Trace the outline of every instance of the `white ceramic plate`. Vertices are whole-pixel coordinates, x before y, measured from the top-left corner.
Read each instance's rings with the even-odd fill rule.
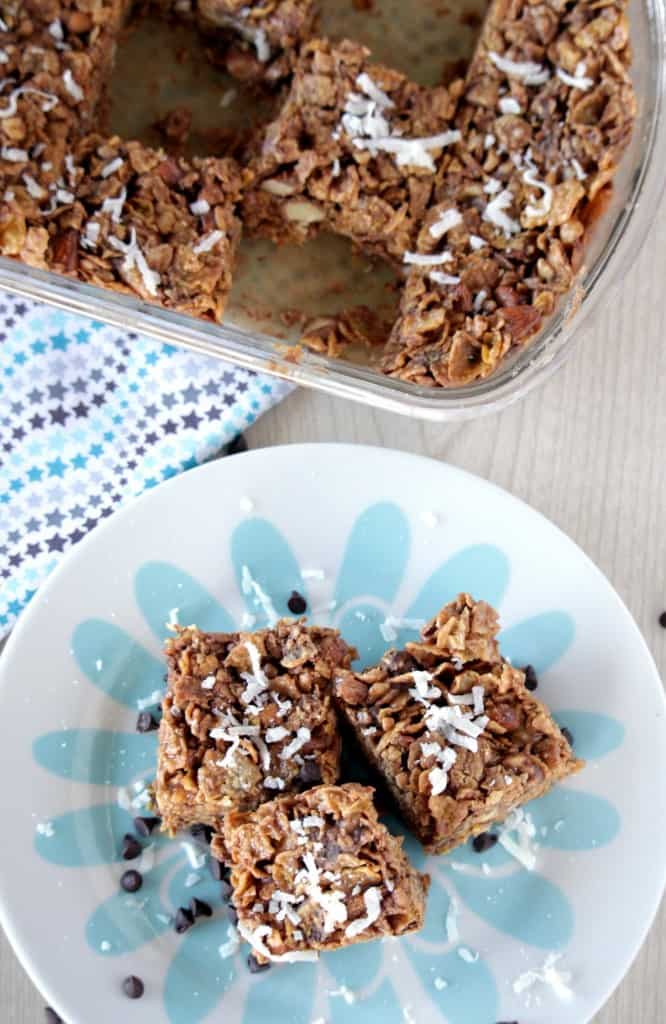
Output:
[[[211,463],[164,484],[110,519],[69,555],[22,618],[1,661],[4,838],[0,844],[0,907],[3,923],[21,959],[47,999],[70,1024],[244,1022],[355,1024],[489,1024],[507,1020],[530,1024],[584,1024],[622,978],[644,937],[663,891],[666,846],[664,698],[655,666],[631,617],[607,581],[571,541],[537,513],[491,485],[446,465],[392,451],[336,445],[271,448]],[[238,621],[247,606],[239,581],[245,563],[282,613],[292,588],[305,593],[317,620],[338,623],[368,662],[387,647],[378,628],[386,615],[423,619],[462,588],[499,606],[504,626],[503,646],[516,664],[533,663],[540,677],[539,692],[573,734],[575,749],[589,764],[579,776],[528,807],[538,831],[537,867],[529,872],[498,845],[482,856],[467,847],[425,862],[433,877],[425,929],[418,935],[394,942],[370,943],[305,964],[249,975],[244,951],[222,960],[217,949],[227,936],[227,914],[208,873],[177,840],[154,839],[144,857],[145,883],[136,896],[119,893],[120,841],[141,805],[141,782],[153,773],[155,736],[134,733],[137,704],[163,686],[159,639],[174,608],[180,621],[215,629]],[[174,934],[169,915],[195,895],[212,901],[216,913],[181,937]],[[131,973],[145,981],[144,999],[131,1003],[121,992],[122,979]],[[570,996],[545,982],[555,955],[555,972],[569,973]],[[406,848],[416,863],[425,861],[410,838]],[[324,580],[300,575],[303,569],[324,569]],[[459,938],[445,927],[456,921]]]

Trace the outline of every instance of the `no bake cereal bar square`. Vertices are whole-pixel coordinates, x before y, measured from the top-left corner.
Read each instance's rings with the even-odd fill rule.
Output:
[[[199,822],[214,826],[232,810],[253,810],[261,803],[283,793],[295,792],[313,784],[337,782],[339,769],[340,737],[331,693],[333,672],[348,668],[356,652],[346,645],[336,630],[305,626],[302,621],[281,620],[275,627],[251,633],[203,633],[193,626],[179,629],[176,637],[167,641],[168,687],[160,726],[156,798],[165,829],[172,832]]]
[[[404,651],[389,651],[377,666],[362,673],[338,672],[335,689],[339,704],[367,757],[389,788],[406,823],[430,853],[444,853],[505,818],[514,808],[545,793],[555,783],[583,767],[548,710],[525,686],[525,673],[501,658],[496,639],[498,620],[493,608],[462,593],[423,628],[419,641],[407,643]]]

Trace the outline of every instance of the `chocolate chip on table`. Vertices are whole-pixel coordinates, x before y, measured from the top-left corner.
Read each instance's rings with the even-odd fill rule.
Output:
[[[666,611],[663,611],[660,615],[658,621],[660,626],[661,626],[666,629]]]
[[[221,896],[223,900],[227,900],[231,897],[233,890],[231,883],[226,879],[222,879],[220,885],[220,890]]]
[[[190,900],[189,909],[194,919],[204,916],[207,917],[212,917],[212,909],[208,903],[195,897]]]
[[[209,845],[211,841],[213,833],[213,829],[209,826],[204,824],[195,824],[190,827],[190,835],[197,841]]]
[[[538,678],[535,670],[533,666],[530,664],[524,667],[525,677],[525,687],[530,691],[536,690],[538,686]]]
[[[478,853],[482,853],[487,851],[493,847],[498,841],[498,837],[496,834],[489,832],[483,832],[473,838],[472,843],[473,849]]]
[[[121,849],[121,855],[124,860],[133,860],[140,856],[142,852],[142,846],[134,836],[130,834],[127,834],[123,837]]]
[[[271,965],[270,962],[262,963],[258,961],[253,953],[250,953],[247,958],[247,964],[251,974],[259,973],[269,969]]]
[[[139,713],[136,724],[136,731],[140,733],[146,733],[158,729],[158,724],[150,711],[143,711]]]
[[[49,1024],[64,1024],[62,1019],[51,1007],[47,1006],[44,1011],[45,1021]]]
[[[175,916],[174,923],[175,930],[178,934],[182,934],[191,928],[194,923],[194,916],[188,908],[180,907],[177,911]]]
[[[312,785],[321,782],[321,772],[320,767],[315,760],[305,760],[299,770],[299,778],[301,782],[308,785]]]
[[[156,817],[135,817],[133,821],[135,832],[143,838],[148,838],[159,824],[161,819]]]
[[[293,590],[287,602],[288,609],[295,615],[301,615],[305,613],[307,609],[307,603],[304,597],[298,592]]]
[[[566,727],[561,727],[561,732],[564,737],[567,741],[572,748],[575,740],[574,739],[573,735],[570,730]]]
[[[136,893],[142,886],[143,882],[143,878],[139,871],[130,869],[121,876],[120,883],[122,889],[126,892],[131,893]]]
[[[144,993],[144,985],[141,979],[136,976],[130,975],[124,979],[122,987],[126,996],[131,999],[137,999],[142,997]]]

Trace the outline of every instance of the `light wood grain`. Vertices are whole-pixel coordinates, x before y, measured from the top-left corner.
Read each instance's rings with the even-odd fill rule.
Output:
[[[463,425],[441,427],[378,413],[367,408],[304,391],[294,393],[286,403],[263,418],[248,434],[252,447],[307,441],[345,441],[392,447],[444,459],[494,481],[540,510],[571,536],[600,567],[620,593],[642,629],[664,678],[666,667],[666,632],[657,625],[658,614],[666,605],[666,344],[666,205],[638,259],[614,289],[564,368],[536,393],[500,414]],[[595,1024],[663,1024],[666,1017],[666,911],[663,907],[636,962],[619,989],[595,1019]],[[15,959],[4,937],[0,934],[0,1019],[5,1024],[29,1024],[43,1020],[43,1002]]]

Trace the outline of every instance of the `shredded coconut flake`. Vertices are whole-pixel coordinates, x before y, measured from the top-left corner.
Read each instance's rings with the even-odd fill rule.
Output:
[[[201,683],[201,688],[206,690],[210,690],[214,688],[216,680],[215,675],[210,675],[204,679]]]
[[[22,176],[23,181],[30,196],[37,199],[41,199],[45,198],[47,193],[45,191],[31,175],[26,172],[24,172]]]
[[[549,953],[541,969],[532,969],[525,972],[515,979],[513,983],[513,991],[520,994],[530,988],[538,982],[549,986],[557,997],[565,1001],[573,998],[573,992],[569,986],[571,979],[571,972],[561,971],[554,965],[562,958],[562,954]]]
[[[271,776],[267,776],[264,780],[263,784],[265,788],[279,790],[283,790],[285,786],[284,780],[279,777]]]
[[[388,643],[394,642],[398,636],[397,629],[419,630],[423,627],[425,620],[413,618],[404,618],[388,615],[379,626],[382,637]]]
[[[276,955],[271,952],[263,940],[271,934],[271,928],[267,925],[261,925],[252,931],[243,922],[239,920],[238,931],[244,940],[248,942],[254,950],[264,957],[274,962],[316,962],[319,954],[315,951],[297,951]]]
[[[575,74],[571,75],[560,67],[556,68],[556,73],[559,79],[572,88],[587,91],[594,85],[594,80],[584,74],[586,69],[584,62],[579,62],[575,70]]]
[[[64,85],[66,90],[78,104],[80,102],[84,99],[84,92],[74,78],[71,69],[66,69],[62,76]]]
[[[17,101],[20,96],[25,95],[36,95],[44,100],[41,108],[43,112],[49,112],[59,103],[58,98],[52,94],[41,91],[30,86],[19,86],[12,91],[6,98],[8,99],[8,105],[0,110],[0,119],[4,119],[16,116],[17,112]],[[0,84],[1,89],[10,80],[6,80]]]
[[[8,146],[2,146],[0,153],[1,159],[10,162],[16,162],[18,163],[27,161],[29,158],[28,152],[24,149]],[[0,118],[2,115],[0,112]]]
[[[493,51],[489,51],[488,56],[494,65],[508,76],[522,80],[528,85],[539,85],[545,83],[550,76],[548,69],[541,65],[531,61],[523,62],[517,62],[502,56]]]
[[[441,991],[448,987],[448,982],[440,976],[436,976],[434,979],[434,987],[439,991]]]
[[[123,186],[117,197],[106,197],[103,201],[101,211],[103,213],[109,214],[113,222],[117,224],[121,222],[123,209],[127,196],[126,186]]]
[[[47,821],[45,822],[41,822],[37,824],[36,829],[37,833],[47,838],[51,838],[55,835],[55,831],[52,821]]]
[[[501,97],[498,104],[500,112],[505,115],[511,114],[518,115],[522,113],[520,105],[514,97],[507,96],[505,97]]]
[[[430,227],[429,232],[432,237],[436,239],[440,239],[450,230],[463,222],[463,218],[460,212],[454,207],[442,212],[439,217]]]
[[[91,249],[95,248],[99,240],[100,228],[100,223],[93,221],[88,221],[85,226],[82,238],[81,239],[81,244],[84,248]]]
[[[479,952],[473,952],[468,948],[462,945],[457,951],[459,957],[468,963],[473,963],[479,960]]]
[[[240,947],[240,941],[238,933],[235,927],[230,924],[227,928],[227,940],[218,947],[218,954],[222,959],[226,959],[236,954]]]
[[[161,704],[163,693],[161,690],[154,690],[151,694],[144,698],[137,699],[136,704],[138,710],[141,711],[151,707]]]
[[[225,236],[224,232],[220,230],[213,230],[201,238],[201,239],[193,248],[193,252],[198,255],[211,251]]]
[[[575,174],[576,178],[580,181],[585,180],[587,176],[581,164],[576,158],[572,158],[570,162]]]
[[[241,589],[246,596],[252,596],[256,604],[261,607],[268,621],[268,626],[274,626],[277,622],[279,617],[270,598],[252,576],[247,565],[243,565],[241,573]]]
[[[198,216],[202,216],[206,214],[210,211],[210,205],[206,199],[198,199],[190,204],[190,210],[193,215]]]
[[[485,301],[488,295],[487,291],[485,289],[481,289],[477,294],[474,299],[473,304],[473,308],[474,312],[478,313],[482,308]]]
[[[428,275],[432,281],[441,286],[453,286],[459,284],[461,279],[460,276],[447,274],[442,272],[432,271]]]
[[[536,828],[529,814],[520,807],[510,813],[499,832],[499,841],[506,851],[522,864],[528,870],[534,870],[537,860],[536,851],[538,847],[535,841]]]
[[[130,230],[130,240],[127,244],[114,236],[109,236],[108,241],[113,248],[124,254],[123,269],[127,273],[135,269],[139,272],[147,292],[152,296],[156,296],[161,276],[150,268],[143,253],[138,245],[134,225]]]
[[[363,894],[363,898],[366,910],[365,917],[356,919],[350,923],[345,930],[346,937],[352,938],[367,930],[379,917],[381,912],[381,895],[378,887],[372,886],[367,889]]]
[[[508,189],[504,189],[491,200],[487,205],[482,215],[482,219],[493,224],[501,230],[507,238],[520,232],[520,226],[518,222],[507,214],[506,211],[511,205],[514,197]]]
[[[310,741],[311,737],[311,732],[309,728],[305,727],[299,727],[297,731],[296,736],[291,742],[284,747],[280,753],[280,760],[287,760],[299,751],[304,745]]]
[[[440,253],[425,254],[407,251],[404,253],[403,260],[404,264],[428,267],[438,266],[444,263],[451,261],[453,257],[450,251],[445,250]]]

